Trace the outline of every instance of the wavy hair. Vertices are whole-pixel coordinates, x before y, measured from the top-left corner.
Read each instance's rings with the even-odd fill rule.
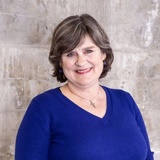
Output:
[[[62,22],[58,24],[54,30],[52,40],[49,56],[49,60],[50,62],[53,66],[53,74],[52,76],[57,78],[57,81],[63,82],[67,81],[67,78],[66,78],[60,65],[61,59],[62,54],[68,52],[72,51],[79,43],[83,37],[87,34],[89,35],[96,45],[100,48],[102,52],[106,54],[106,58],[104,61],[104,65],[103,70],[99,78],[100,79],[106,76],[108,72],[111,68],[111,65],[113,61],[114,57],[110,44],[109,39],[107,35],[103,29],[99,24],[93,17],[88,14],[83,14],[79,16],[78,15],[72,16],[70,16],[62,21]]]

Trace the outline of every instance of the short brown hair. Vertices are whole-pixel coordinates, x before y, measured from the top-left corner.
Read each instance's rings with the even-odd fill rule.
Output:
[[[53,33],[52,42],[50,51],[49,56],[49,60],[53,66],[54,67],[53,76],[57,78],[57,81],[63,82],[67,81],[67,79],[64,74],[60,65],[61,57],[63,53],[72,51],[79,43],[83,37],[87,34],[89,35],[96,45],[100,48],[102,52],[106,54],[106,58],[104,61],[104,65],[103,70],[99,78],[102,78],[106,76],[108,72],[111,68],[111,65],[113,61],[114,57],[110,44],[109,39],[105,32],[98,23],[93,17],[87,14],[83,14],[79,16],[78,15],[72,16],[70,16],[62,21],[62,22],[58,24]]]

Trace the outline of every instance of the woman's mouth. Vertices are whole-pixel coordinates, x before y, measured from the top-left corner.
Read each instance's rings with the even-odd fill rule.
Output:
[[[75,71],[79,74],[85,74],[91,71],[92,68],[87,68],[89,69],[81,69]]]

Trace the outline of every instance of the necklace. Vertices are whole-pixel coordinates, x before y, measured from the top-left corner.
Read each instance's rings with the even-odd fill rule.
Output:
[[[99,94],[100,90],[100,86],[98,91],[96,95],[96,96],[91,99],[88,99],[80,96],[74,93],[69,89],[68,84],[67,87],[70,92],[78,97],[89,101],[91,106],[94,106],[92,107],[96,108],[95,104],[96,103],[92,101],[95,100]]]

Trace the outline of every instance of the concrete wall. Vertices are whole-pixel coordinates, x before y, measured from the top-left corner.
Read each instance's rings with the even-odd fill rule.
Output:
[[[152,149],[156,152],[160,151],[160,96],[160,48],[160,0],[136,0],[132,1],[120,0],[72,0],[29,0],[25,1],[21,0],[0,0],[0,159],[5,160],[14,160],[14,145],[17,129],[28,105],[33,96],[48,89],[61,85],[50,77],[52,68],[48,61],[48,56],[51,40],[51,35],[55,25],[67,16],[75,14],[88,13],[94,16],[104,27],[110,38],[115,55],[115,59],[112,70],[107,77],[103,79],[101,83],[107,86],[117,88],[121,88],[130,92],[134,97],[142,112],[148,131]]]

